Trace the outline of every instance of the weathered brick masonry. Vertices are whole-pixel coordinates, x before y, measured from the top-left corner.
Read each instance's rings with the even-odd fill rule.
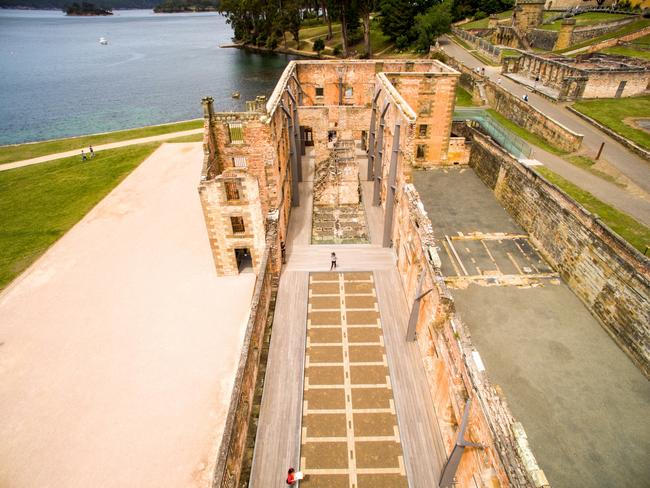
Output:
[[[464,410],[469,408],[469,427],[464,437],[483,446],[479,448],[467,448],[456,473],[457,486],[471,487],[480,479],[484,486],[544,487],[548,484],[527,445],[522,427],[515,422],[502,396],[492,387],[484,369],[479,367],[468,330],[455,314],[455,306],[440,271],[431,224],[410,181],[413,166],[453,163],[448,153],[457,73],[437,61],[387,61],[325,62],[303,61],[290,63],[267,104],[258,99],[246,112],[214,114],[209,100],[205,100],[206,126],[204,171],[199,189],[218,272],[227,273],[235,266],[232,249],[246,244],[253,252],[253,263],[258,275],[248,327],[215,472],[214,487],[233,488],[247,481],[240,479],[260,358],[261,342],[267,327],[271,289],[281,268],[280,243],[284,238],[291,204],[297,204],[295,190],[299,176],[295,166],[310,131],[317,151],[326,150],[327,132],[331,130],[358,141],[367,138],[371,175],[375,182],[375,204],[381,205],[385,216],[384,246],[395,247],[398,269],[410,304],[422,290],[433,289],[421,301],[414,325],[427,374],[447,457],[455,446]],[[236,214],[244,216],[244,235],[229,235],[227,220]],[[453,150],[467,156],[467,152],[456,138]],[[253,235],[245,236],[249,224]]]
[[[530,235],[535,245],[617,343],[637,365],[646,376],[650,378],[650,260],[614,233],[596,216],[588,212],[560,190],[531,169],[520,164],[506,152],[497,147],[477,131],[473,131],[472,149],[469,164],[486,185],[493,190],[496,198],[513,217]]]

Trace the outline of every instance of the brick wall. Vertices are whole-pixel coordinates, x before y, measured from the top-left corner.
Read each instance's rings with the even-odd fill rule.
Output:
[[[620,83],[624,81],[626,82],[623,92],[620,96],[625,97],[644,94],[650,87],[650,71],[645,72],[613,72],[591,73],[586,83],[581,98],[612,98],[616,96]]]
[[[270,309],[272,288],[279,275],[280,264],[277,222],[270,220],[267,226],[269,230],[264,251],[260,259],[260,267],[251,303],[251,311],[246,329],[241,353],[218,455],[214,473],[213,488],[234,488],[239,486],[242,466],[246,450],[246,441],[251,415],[262,349],[262,343],[266,329],[270,324]]]
[[[535,245],[612,337],[646,376],[650,378],[650,260],[628,244],[595,217],[560,190],[532,170],[523,166],[484,137],[474,130],[470,165],[487,186],[493,190],[497,199],[512,216],[530,235]]]
[[[417,322],[417,341],[425,368],[441,434],[448,456],[454,447],[464,409],[468,401],[472,401],[465,438],[484,445],[478,456],[464,454],[455,478],[459,486],[475,486],[476,480],[481,480],[484,486],[542,487],[549,485],[529,448],[519,448],[518,443],[525,434],[513,417],[505,401],[491,384],[486,372],[479,369],[473,359],[475,350],[468,329],[455,313],[454,301],[444,282],[444,277],[435,262],[436,246],[431,223],[413,186],[408,184],[400,186],[393,237],[399,272],[407,300],[412,304],[417,293],[420,274],[424,272],[422,291],[433,290],[422,299]]]
[[[549,117],[493,82],[487,81],[484,86],[488,101],[491,107],[518,125],[537,135],[554,146],[569,152],[577,151],[582,143],[583,135],[575,133],[558,122]]]

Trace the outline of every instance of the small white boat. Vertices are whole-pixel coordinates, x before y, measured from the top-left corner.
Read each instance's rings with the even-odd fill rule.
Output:
[[[100,37],[99,42],[102,45],[106,45],[108,44],[108,40],[104,37]]]
[[[235,91],[231,93],[231,97],[235,99],[239,99],[240,97],[240,93],[239,91]]]

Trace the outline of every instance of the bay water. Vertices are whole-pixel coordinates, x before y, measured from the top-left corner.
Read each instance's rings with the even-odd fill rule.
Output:
[[[269,96],[290,57],[276,54],[260,54],[218,46],[230,42],[232,31],[221,15],[213,13],[181,14],[155,14],[149,10],[115,11],[115,15],[107,17],[68,17],[57,11],[0,10],[0,145],[80,135],[197,118],[202,116],[201,97],[210,95],[215,99],[215,110],[238,110],[244,108],[245,101],[261,94]],[[239,101],[231,97],[236,90],[242,95]],[[107,45],[99,44],[100,36],[109,40]]]

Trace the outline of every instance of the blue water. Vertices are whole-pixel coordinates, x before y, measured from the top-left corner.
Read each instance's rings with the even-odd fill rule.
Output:
[[[207,95],[214,97],[216,110],[242,109],[244,101],[260,94],[269,95],[288,60],[288,56],[255,54],[236,49],[218,48],[219,44],[228,43],[233,32],[219,14],[153,14],[150,10],[116,11],[112,17],[65,17],[62,12],[0,10],[0,145],[78,135],[202,117],[200,99]],[[231,99],[234,90],[241,91],[241,100]],[[109,45],[99,45],[99,37],[107,37]]]

